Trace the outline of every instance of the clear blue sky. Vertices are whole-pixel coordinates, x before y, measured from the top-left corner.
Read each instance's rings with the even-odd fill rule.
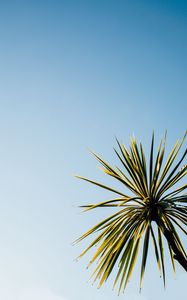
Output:
[[[110,0],[12,1],[0,1],[0,194],[0,298],[4,300],[113,300],[117,298],[117,294],[111,290],[111,281],[100,290],[88,283],[90,271],[85,269],[89,256],[77,263],[73,261],[85,245],[73,246],[70,244],[82,233],[102,216],[102,214],[80,214],[77,205],[98,200],[106,196],[103,192],[75,179],[72,174],[79,174],[96,179],[105,180],[98,169],[97,164],[86,149],[91,147],[110,161],[115,161],[112,148],[115,143],[115,135],[128,144],[130,135],[134,134],[148,146],[153,128],[158,139],[168,130],[168,148],[186,131],[187,92],[187,1]],[[187,292],[186,275],[179,266],[176,278],[172,275],[169,260],[167,266],[168,275],[166,292],[164,290],[151,255],[145,277],[142,294],[138,293],[139,273],[135,272],[127,290],[119,299],[144,300],[184,299]]]

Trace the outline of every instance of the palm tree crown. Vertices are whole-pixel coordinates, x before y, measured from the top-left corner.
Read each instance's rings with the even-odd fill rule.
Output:
[[[108,175],[120,182],[131,192],[130,195],[100,183],[83,177],[77,176],[77,177],[117,194],[117,198],[109,200],[96,204],[91,204],[83,206],[86,211],[101,207],[112,207],[117,209],[117,211],[97,224],[80,237],[77,241],[81,241],[88,236],[96,232],[97,236],[85,250],[78,256],[81,257],[93,246],[97,245],[97,249],[90,261],[89,266],[97,260],[98,263],[94,272],[94,280],[99,280],[99,287],[106,281],[116,266],[117,270],[114,285],[118,284],[118,291],[120,292],[124,290],[132,274],[139,250],[141,239],[143,243],[142,248],[142,258],[140,276],[140,288],[141,288],[147,260],[150,239],[152,241],[157,264],[165,285],[165,269],[164,256],[163,237],[166,239],[174,272],[175,270],[175,260],[187,271],[187,255],[177,232],[177,226],[183,233],[187,234],[187,232],[184,227],[187,225],[187,195],[185,192],[187,185],[175,186],[187,173],[187,164],[182,165],[187,154],[187,148],[181,157],[177,159],[179,151],[185,139],[186,133],[183,139],[176,142],[164,164],[163,164],[166,144],[166,137],[161,141],[155,156],[154,155],[154,135],[153,133],[148,163],[146,160],[142,144],[138,145],[135,139],[131,138],[130,148],[128,149],[121,143],[117,140],[119,150],[114,149],[117,156],[121,164],[121,167],[112,167],[99,156],[93,153],[102,166],[102,170]]]

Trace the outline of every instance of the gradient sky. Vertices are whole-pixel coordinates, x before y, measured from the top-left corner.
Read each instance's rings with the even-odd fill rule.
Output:
[[[134,133],[148,148],[153,128],[158,141],[168,129],[168,148],[186,131],[187,92],[187,1],[110,0],[12,1],[0,1],[0,158],[0,298],[4,300],[115,300],[118,294],[112,291],[111,279],[100,291],[88,281],[91,272],[85,268],[89,260],[89,255],[76,263],[75,259],[86,244],[72,246],[73,241],[102,217],[103,212],[85,214],[81,214],[78,205],[107,198],[104,192],[75,179],[73,175],[78,174],[99,180],[106,180],[98,169],[98,164],[86,150],[90,148],[103,155],[106,160],[114,162],[113,148],[116,136],[128,145],[130,135]],[[135,272],[125,294],[118,299],[145,300],[184,299],[187,292],[186,273],[178,266],[176,278],[172,275],[169,259],[167,265],[167,286],[165,290],[157,272],[155,263],[150,255],[142,292],[139,295],[139,272]]]

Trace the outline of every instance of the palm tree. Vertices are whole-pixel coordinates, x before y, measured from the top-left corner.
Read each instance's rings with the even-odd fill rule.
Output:
[[[97,265],[93,274],[94,280],[99,280],[98,288],[106,281],[116,266],[117,270],[114,285],[114,288],[118,283],[118,292],[124,291],[133,271],[138,254],[141,242],[142,240],[142,251],[140,278],[140,288],[141,290],[146,265],[150,240],[152,241],[157,264],[165,286],[165,272],[164,251],[163,236],[167,243],[174,272],[176,260],[187,272],[187,255],[177,232],[177,228],[187,235],[187,231],[183,228],[187,225],[187,193],[185,193],[187,183],[176,187],[176,185],[187,173],[187,163],[181,167],[187,154],[187,148],[179,159],[177,159],[179,152],[185,140],[186,133],[182,140],[177,140],[164,164],[164,157],[166,145],[166,135],[161,141],[155,156],[154,145],[154,135],[153,133],[148,163],[146,162],[145,153],[142,144],[138,145],[136,140],[132,137],[129,149],[117,140],[118,150],[114,150],[121,164],[120,168],[116,166],[112,167],[99,156],[93,153],[96,158],[102,166],[102,169],[105,173],[121,183],[131,193],[127,194],[113,188],[92,180],[78,176],[77,177],[96,185],[113,193],[117,194],[117,198],[109,200],[96,204],[91,204],[83,206],[85,211],[100,208],[114,208],[117,210],[111,215],[97,224],[80,237],[77,241],[78,243],[95,232],[97,235],[85,250],[78,256],[81,257],[90,249],[94,246],[97,246],[96,251],[90,261],[88,267],[97,261]]]

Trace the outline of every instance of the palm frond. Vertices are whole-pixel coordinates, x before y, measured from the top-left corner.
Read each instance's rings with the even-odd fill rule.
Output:
[[[175,272],[175,261],[177,260],[187,272],[187,256],[185,250],[178,233],[177,228],[181,233],[187,234],[185,227],[187,224],[187,193],[185,193],[187,184],[176,187],[177,183],[184,179],[187,174],[187,164],[181,165],[184,161],[187,155],[187,149],[185,149],[180,159],[176,161],[186,137],[187,131],[182,140],[178,140],[174,145],[168,157],[164,163],[165,152],[166,148],[166,135],[159,145],[157,152],[155,154],[155,138],[153,132],[149,158],[147,161],[142,143],[138,144],[134,138],[131,138],[131,143],[128,149],[116,139],[119,150],[114,149],[116,155],[121,165],[113,167],[94,152],[92,153],[102,166],[102,171],[109,176],[121,184],[121,191],[96,181],[80,176],[76,177],[81,179],[118,195],[114,198],[93,204],[82,205],[85,211],[101,208],[110,208],[117,209],[117,211],[94,226],[75,241],[79,242],[91,235],[95,234],[96,236],[90,244],[79,256],[79,258],[86,254],[92,247],[97,246],[97,249],[91,258],[88,267],[97,261],[97,265],[93,274],[94,281],[99,281],[98,287],[101,287],[111,274],[117,269],[114,286],[118,285],[118,292],[124,291],[132,275],[137,258],[139,254],[140,244],[143,243],[140,276],[140,290],[141,288],[147,263],[149,246],[150,242],[152,241],[155,256],[159,272],[161,272],[164,284],[165,286],[165,252],[163,238],[166,239],[173,269]],[[128,189],[131,194],[126,194]],[[152,226],[153,221],[156,226]],[[155,229],[157,227],[157,235]]]

